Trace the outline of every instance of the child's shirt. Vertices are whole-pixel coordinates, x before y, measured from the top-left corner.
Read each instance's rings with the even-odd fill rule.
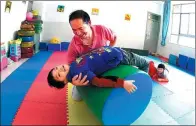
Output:
[[[89,84],[90,82],[91,84],[93,77],[100,75],[109,70],[118,66],[123,59],[123,55],[120,48],[116,47],[105,46],[100,48],[99,48],[88,53],[76,59],[77,60],[70,65],[70,70],[67,76],[69,82],[71,82],[73,77],[82,73],[82,78],[86,75],[87,75],[87,79],[85,80],[89,80]]]

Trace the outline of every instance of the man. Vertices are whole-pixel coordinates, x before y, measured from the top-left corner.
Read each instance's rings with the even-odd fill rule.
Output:
[[[91,22],[90,17],[87,12],[86,12],[82,10],[77,10],[73,12],[72,12],[69,17],[69,22],[74,34],[74,36],[71,41],[69,46],[67,55],[68,59],[68,64],[71,64],[74,60],[75,62],[76,58],[94,49],[99,48],[103,46],[106,46],[108,41],[110,42],[109,45],[110,46],[114,46],[116,42],[116,36],[112,30],[101,25],[91,25]],[[81,74],[77,75],[72,79],[72,84],[76,86],[86,85],[90,82],[82,78],[81,79]],[[73,90],[76,90],[75,86],[74,88],[73,86]]]

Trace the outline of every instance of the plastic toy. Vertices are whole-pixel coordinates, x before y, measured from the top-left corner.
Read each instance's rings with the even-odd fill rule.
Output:
[[[53,37],[50,41],[50,43],[55,44],[59,44],[60,43],[60,39],[56,37]]]
[[[33,19],[33,13],[29,12],[27,12],[26,17],[27,22],[28,21],[32,21]]]

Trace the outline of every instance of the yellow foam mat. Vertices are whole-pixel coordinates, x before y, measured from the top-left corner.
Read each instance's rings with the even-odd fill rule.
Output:
[[[69,121],[69,125],[102,125],[89,109],[85,103],[84,101],[79,101],[79,102],[72,100],[71,96],[72,92],[72,85],[70,82],[68,85],[68,109]]]

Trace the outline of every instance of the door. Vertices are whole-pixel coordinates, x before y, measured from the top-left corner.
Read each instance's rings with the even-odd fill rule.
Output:
[[[146,32],[144,44],[144,50],[149,50],[151,52],[156,52],[157,50],[157,46],[159,38],[160,26],[160,16],[158,15],[156,15],[152,13],[148,12],[146,27]]]

